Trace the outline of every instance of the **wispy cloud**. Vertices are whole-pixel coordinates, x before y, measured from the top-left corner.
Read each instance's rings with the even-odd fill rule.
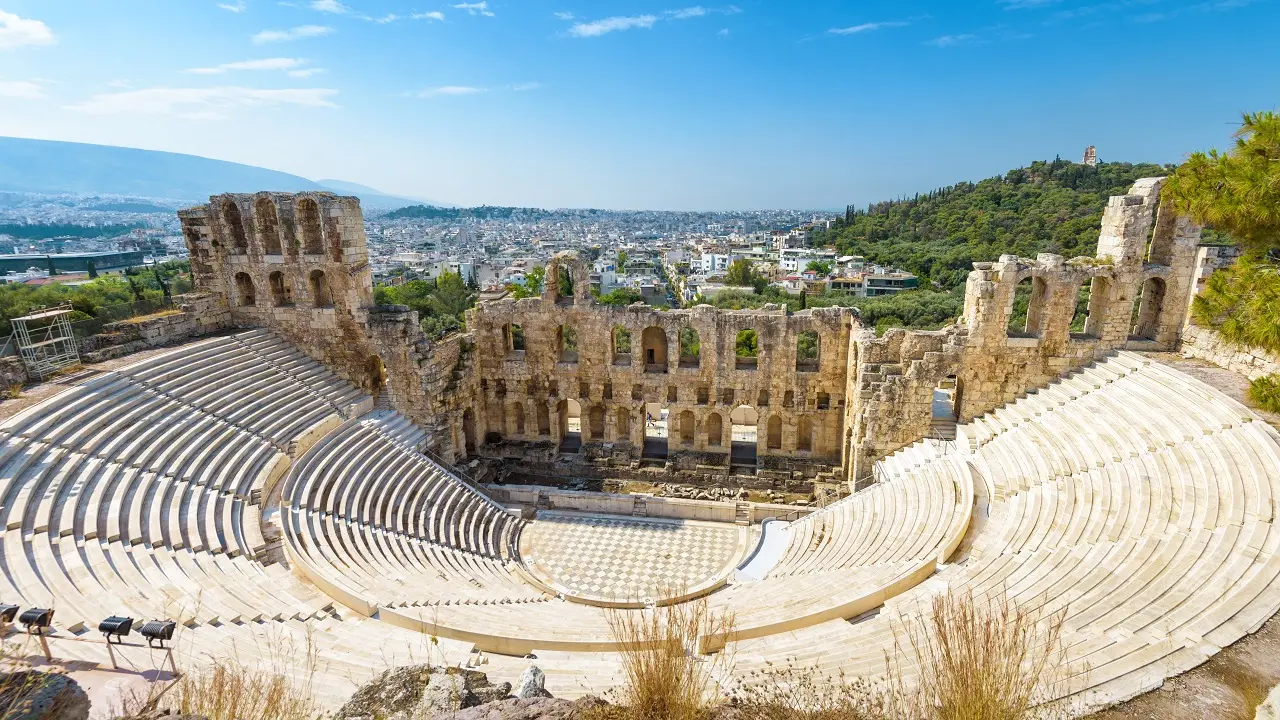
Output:
[[[1030,9],[1049,6],[1059,2],[1062,0],[997,0],[998,3],[1004,5],[1006,10]]]
[[[400,17],[392,12],[376,18],[371,18],[372,21],[378,24],[387,24],[396,21]]]
[[[963,45],[974,44],[977,40],[977,36],[973,34],[956,34],[954,35],[943,35],[926,42],[926,44],[941,48],[953,47]]]
[[[466,2],[452,5],[453,9],[466,10],[470,15],[477,16],[475,15],[493,17],[494,13],[488,9],[488,4],[487,0],[481,0],[483,1],[470,3]]]
[[[334,14],[349,14],[353,11],[339,0],[312,0],[308,4],[309,8],[316,11]]]
[[[515,92],[523,92],[536,90],[541,88],[542,84],[539,82],[526,82],[520,83],[511,86],[510,89]]]
[[[44,89],[41,84],[33,81],[0,81],[0,97],[26,99],[40,99],[45,97]]]
[[[328,72],[328,70],[324,68],[304,68],[287,71],[286,74],[291,77],[302,79],[308,78],[318,74],[322,74]]]
[[[576,23],[568,31],[571,36],[582,38],[601,36],[613,32],[638,28],[651,29],[658,18],[653,15],[640,15],[638,16],[617,16],[589,22]]]
[[[439,11],[430,11],[423,13],[412,13],[410,17],[415,20],[425,19],[444,22],[445,18],[444,14]]]
[[[225,63],[217,66],[200,68],[194,68],[186,70],[187,73],[206,75],[216,75],[234,71],[280,71],[297,69],[306,64],[305,60],[294,58],[269,58],[265,59]]]
[[[260,89],[232,86],[209,88],[171,88],[161,87],[95,95],[84,101],[67,107],[73,111],[91,115],[170,115],[193,119],[220,119],[239,109],[286,106],[308,108],[333,108],[338,106],[331,100],[339,91],[331,89]]]
[[[217,7],[233,13],[242,13],[247,10],[247,6],[244,0],[239,0],[234,3],[217,3]]]
[[[730,30],[727,28],[722,28],[717,32],[717,36],[726,37],[730,35]]]
[[[325,26],[311,25],[305,25],[286,30],[270,30],[259,32],[251,38],[255,44],[262,44],[285,41],[290,41],[305,38],[318,37],[333,33],[333,28]]]
[[[55,43],[55,36],[49,27],[42,21],[26,18],[0,10],[0,50],[7,50],[25,46],[49,45]]]
[[[558,19],[564,21],[571,21],[575,19],[574,13],[570,12],[556,12],[552,14]]]
[[[699,6],[690,7],[676,10],[670,10],[665,13],[673,19],[686,19],[704,16],[710,13],[709,9]]]
[[[404,95],[408,97],[423,98],[429,98],[447,96],[461,96],[472,95],[487,92],[487,89],[473,86],[442,86],[440,87],[432,88],[405,93]]]
[[[888,28],[904,27],[910,24],[905,21],[883,21],[881,22],[871,22],[840,28],[832,28],[828,30],[828,34],[841,35],[850,35],[866,33]]]

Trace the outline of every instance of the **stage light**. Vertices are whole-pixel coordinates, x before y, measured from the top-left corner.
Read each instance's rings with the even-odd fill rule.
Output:
[[[15,605],[0,604],[0,621],[7,624],[13,622],[19,609],[19,606]]]
[[[123,637],[128,636],[132,629],[133,619],[128,617],[114,616],[110,616],[104,620],[99,624],[98,629],[104,636],[109,644],[113,635],[117,643],[122,642]]]
[[[29,608],[21,613],[19,620],[26,628],[28,633],[42,634],[43,632],[51,627],[54,613],[53,609]]]
[[[164,641],[172,639],[176,627],[176,623],[172,621],[153,620],[145,623],[139,628],[139,633],[144,636],[152,647],[164,647]]]

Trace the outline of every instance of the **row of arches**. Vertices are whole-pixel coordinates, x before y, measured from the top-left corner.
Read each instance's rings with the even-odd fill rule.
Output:
[[[1049,331],[1049,310],[1054,290],[1043,277],[1031,276],[1020,281],[1011,296],[1007,310],[1007,336],[1013,338],[1039,338]],[[1074,308],[1068,331],[1073,338],[1101,338],[1106,330],[1114,304],[1116,284],[1110,277],[1096,276],[1076,287]],[[1161,277],[1150,277],[1144,281],[1133,304],[1127,334],[1130,340],[1155,340],[1158,334],[1163,311],[1166,283]]]
[[[664,452],[669,445],[684,449],[703,448],[710,451],[733,449],[735,456],[743,446],[779,452],[783,451],[784,418],[777,413],[769,415],[762,426],[758,411],[752,406],[740,405],[725,413],[713,410],[700,418],[690,409],[672,414],[659,403],[646,403],[641,410],[623,407],[613,408],[611,421],[604,405],[592,405],[584,410],[581,402],[567,397],[553,404],[538,402],[516,402],[504,408],[501,404],[491,404],[486,419],[487,430],[484,441],[497,442],[510,432],[516,439],[543,438],[559,440],[561,452],[576,452],[584,441],[600,442],[633,439],[632,432],[636,422],[644,423],[644,441],[647,454],[655,444]],[[811,452],[815,449],[814,418],[802,414],[793,421],[794,437],[788,451]],[[463,428],[469,452],[475,453],[477,438],[474,411],[468,407],[463,414]],[[611,434],[606,428],[612,422]]]
[[[254,201],[252,219],[261,243],[262,253],[266,255],[284,255],[287,245],[288,255],[296,257],[300,252],[306,255],[325,255],[324,234],[319,204],[313,199],[304,197],[296,200],[296,214],[298,231],[301,236],[301,248],[296,236],[287,225],[282,225],[276,203],[271,198],[259,198]],[[227,198],[220,207],[223,222],[230,234],[232,254],[245,255],[249,253],[249,239],[239,203]],[[332,260],[338,262],[342,261],[340,244],[335,243],[332,249]]]
[[[267,277],[271,303],[272,307],[291,307],[295,305],[292,286],[282,271],[274,271]],[[313,270],[308,277],[308,288],[313,306],[319,308],[333,307],[333,298],[327,276],[323,270]],[[257,288],[251,275],[245,272],[238,272],[234,277],[237,305],[243,307],[253,307],[257,305]]]
[[[641,331],[639,344],[640,362],[647,373],[664,374],[669,371],[670,363],[669,339],[666,330],[657,326],[648,326]],[[821,340],[817,331],[803,331],[796,335],[796,372],[817,372],[820,365]],[[609,340],[611,365],[622,367],[632,366],[635,360],[635,345],[632,330],[619,324],[611,329]],[[701,357],[701,338],[693,327],[684,325],[676,333],[678,368],[699,369]],[[755,329],[745,328],[736,333],[734,345],[735,368],[740,369],[755,369],[761,349],[759,337]],[[554,350],[559,363],[578,363],[580,342],[577,330],[572,325],[561,325],[556,328]],[[509,323],[502,327],[502,338],[508,357],[518,360],[527,351],[527,336],[519,324]]]

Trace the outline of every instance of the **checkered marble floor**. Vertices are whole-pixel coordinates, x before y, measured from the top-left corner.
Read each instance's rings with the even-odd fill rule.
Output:
[[[638,601],[661,598],[702,587],[728,573],[739,553],[741,529],[733,525],[554,514],[542,512],[537,521],[524,531],[522,545],[527,542],[528,552],[521,552],[527,568],[541,580],[571,595],[601,600]]]

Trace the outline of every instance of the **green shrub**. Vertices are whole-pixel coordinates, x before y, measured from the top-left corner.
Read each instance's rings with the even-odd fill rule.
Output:
[[[1280,413],[1280,375],[1271,375],[1258,378],[1251,382],[1248,392],[1249,399],[1259,407],[1269,412]]]
[[[1214,273],[1209,279],[1203,292],[1193,300],[1192,314],[1194,321],[1201,326],[1214,329],[1225,339],[1233,343],[1280,352],[1280,276],[1274,266],[1242,259],[1234,266]]]

